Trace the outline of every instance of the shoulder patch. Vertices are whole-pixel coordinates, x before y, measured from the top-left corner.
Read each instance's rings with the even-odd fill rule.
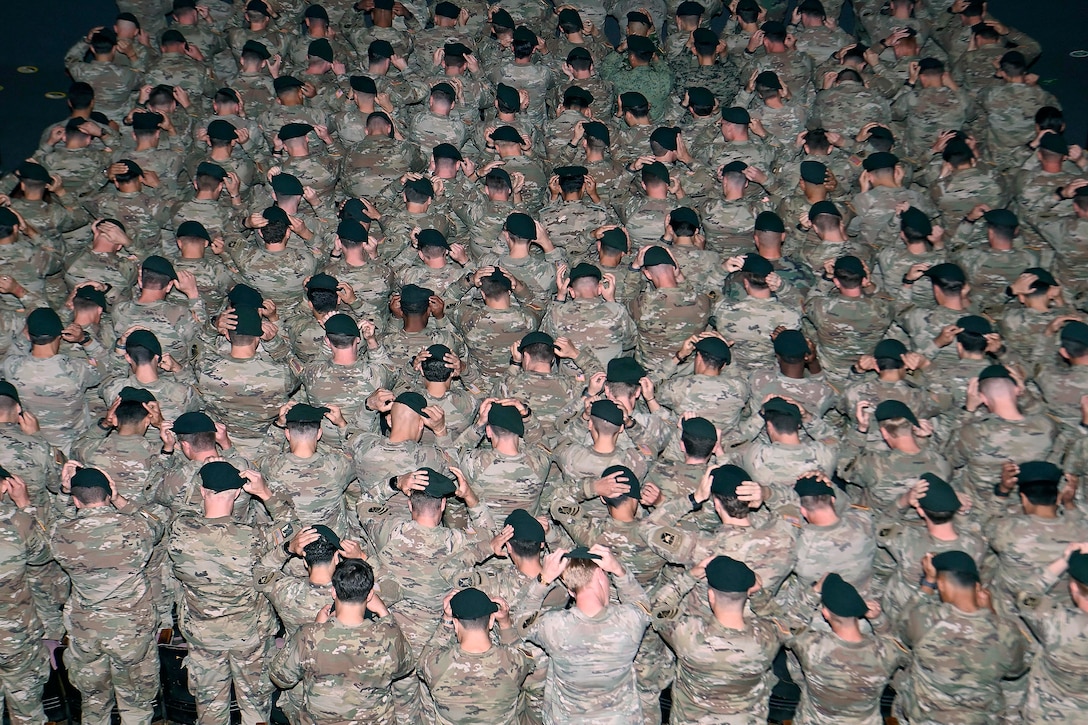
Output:
[[[790,514],[784,514],[782,517],[786,522],[797,528],[802,528],[802,523],[800,518],[794,515]]]
[[[535,612],[531,615],[530,615],[522,621],[521,626],[522,629],[527,628],[534,624],[539,617],[541,612]]]
[[[567,516],[571,517],[576,516],[580,513],[580,506],[572,506],[566,505],[564,506],[559,506],[557,509],[557,513],[562,516]]]
[[[664,546],[671,546],[675,545],[677,538],[676,533],[669,531],[663,531],[658,534],[658,539]]]
[[[389,510],[387,506],[379,504],[380,505],[375,505],[369,506],[364,509],[364,513],[373,516],[383,516],[388,514]]]
[[[301,362],[295,358],[290,358],[289,365],[293,372],[297,375],[301,375],[303,371],[303,366]]]
[[[678,608],[672,607],[674,608],[660,609],[656,610],[653,614],[654,618],[659,620],[674,619],[677,615],[679,611]]]
[[[871,510],[870,507],[859,504],[850,504],[850,508],[860,510],[867,511]]]

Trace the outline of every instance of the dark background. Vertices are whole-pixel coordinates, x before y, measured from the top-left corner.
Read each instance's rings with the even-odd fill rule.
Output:
[[[65,91],[69,84],[63,65],[64,52],[92,26],[113,24],[117,9],[111,0],[6,0],[0,3],[0,153],[0,172],[9,170],[35,150],[40,133],[46,125],[68,115],[65,100],[48,100],[44,95],[51,91]],[[1043,55],[1032,70],[1040,75],[1043,86],[1058,96],[1065,110],[1068,123],[1067,137],[1070,142],[1084,145],[1088,139],[1088,58],[1074,58],[1069,53],[1088,47],[1083,27],[1088,19],[1088,6],[1080,0],[1044,0],[1033,2],[1021,0],[990,0],[991,12],[1003,21],[1035,37],[1043,46]],[[37,73],[25,74],[16,71],[19,66],[36,66]]]

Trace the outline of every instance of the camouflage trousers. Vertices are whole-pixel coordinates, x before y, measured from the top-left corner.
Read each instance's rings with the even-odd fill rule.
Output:
[[[45,630],[45,639],[62,640],[66,630],[63,621],[62,610],[70,595],[70,580],[68,574],[53,560],[42,566],[31,568],[28,574],[28,582],[36,612]]]
[[[72,627],[71,644],[63,655],[71,683],[82,693],[82,725],[110,725],[111,711],[116,701],[122,725],[150,725],[154,715],[154,703],[159,687],[159,660],[154,628],[146,621],[147,626],[122,625],[112,631],[97,633]]]
[[[12,654],[0,653],[0,717],[3,713],[6,702],[12,725],[40,725],[46,721],[42,703],[42,691],[49,678],[49,660],[47,651],[40,640],[35,640]]]
[[[270,721],[272,695],[275,689],[269,678],[267,666],[275,640],[269,637],[250,650],[209,650],[190,645],[189,653],[185,660],[189,690],[196,700],[198,725],[228,725],[230,721],[230,700],[232,683],[243,725],[254,725]]]

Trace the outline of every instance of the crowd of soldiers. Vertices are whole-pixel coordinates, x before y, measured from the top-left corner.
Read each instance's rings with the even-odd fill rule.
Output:
[[[1088,155],[1066,137],[1061,107],[1030,70],[1039,44],[991,16],[982,0],[853,0],[854,35],[837,26],[843,0],[637,0],[621,3],[457,0],[248,0],[121,0],[115,23],[91,29],[67,54],[70,117],[44,130],[38,150],[0,183],[0,691],[14,725],[44,723],[42,689],[61,655],[87,724],[149,725],[160,688],[159,644],[186,648],[185,671],[200,725],[226,725],[234,701],[244,725],[270,722],[274,702],[290,723],[628,725],[670,723],[766,723],[771,689],[792,683],[800,690],[794,723],[873,725],[891,692],[898,723],[1076,723],[1088,709],[1088,344]],[[601,32],[610,17],[619,25],[618,43]]]

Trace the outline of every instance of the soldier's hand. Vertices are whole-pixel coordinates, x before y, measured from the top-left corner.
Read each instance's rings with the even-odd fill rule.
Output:
[[[320,539],[321,535],[312,527],[305,527],[298,531],[288,544],[288,550],[295,556],[300,558],[304,556],[306,546]]]
[[[379,388],[372,393],[367,397],[365,405],[367,409],[382,413],[386,413],[391,409],[396,397],[389,389]]]
[[[738,500],[748,502],[750,509],[757,509],[762,505],[763,499],[763,488],[759,483],[752,481],[744,481],[737,487],[736,492]]]
[[[594,397],[599,395],[603,392],[606,380],[606,372],[600,371],[595,373],[591,376],[587,386],[587,392],[589,397]]]
[[[67,460],[62,467],[61,476],[61,492],[69,495],[71,487],[71,480],[75,473],[84,466],[75,460]]]
[[[509,606],[507,602],[501,597],[494,597],[490,599],[495,603],[498,608],[492,616],[492,624],[497,624],[502,629],[510,629],[512,625]]]
[[[19,475],[11,474],[0,481],[0,500],[5,493],[10,497],[15,506],[20,509],[24,509],[30,506],[31,502],[27,485]]]
[[[355,541],[346,539],[341,541],[340,552],[341,559],[352,559],[367,560],[367,555],[362,549],[359,543]]]
[[[631,489],[630,485],[626,476],[623,472],[618,471],[596,480],[593,485],[593,490],[595,494],[604,498],[614,498],[629,493]]]
[[[333,615],[334,603],[329,603],[322,607],[317,614],[315,618],[315,623],[322,624],[326,623]]]
[[[455,496],[463,500],[468,508],[474,508],[479,504],[479,500],[469,483],[467,478],[459,468],[454,466],[450,466],[450,470],[456,482],[457,487],[455,492]]]
[[[642,485],[640,503],[645,507],[654,507],[663,503],[665,499],[659,487],[652,483],[646,483]]]
[[[413,491],[421,491],[427,488],[428,479],[426,471],[421,469],[409,473],[398,476],[396,480],[396,488],[406,495],[410,495]]]
[[[915,352],[907,352],[901,357],[905,367],[908,371],[923,370],[930,366],[931,362],[919,353]]]
[[[615,576],[625,576],[625,570],[609,548],[597,543],[589,549],[590,553],[597,554],[600,558],[597,562],[598,566],[604,571]]]
[[[555,339],[554,350],[557,357],[561,359],[568,359],[572,360],[578,357],[579,351],[568,337],[560,337]]]
[[[31,435],[38,433],[40,429],[39,421],[32,413],[19,405],[18,422],[19,426],[22,432]]]
[[[542,570],[540,576],[541,583],[548,585],[557,580],[566,569],[570,560],[565,558],[565,554],[569,551],[565,549],[556,549],[556,550],[544,556],[542,562]]]
[[[698,580],[704,579],[706,575],[706,568],[710,562],[714,560],[717,556],[709,556],[689,568],[688,572],[691,577]]]
[[[610,272],[604,272],[599,287],[602,298],[610,302],[615,302],[616,284],[616,277],[614,273]]]
[[[931,553],[926,553],[921,560],[921,567],[922,565],[924,579],[929,582],[936,582],[937,577],[937,573],[932,561],[934,555]]]
[[[965,407],[968,412],[974,412],[983,402],[979,390],[979,381],[977,377],[969,379],[966,394]]]
[[[491,538],[490,547],[495,556],[505,558],[506,556],[506,544],[513,538],[514,530],[512,526],[506,524],[496,537]]]
[[[976,589],[976,606],[983,609],[994,611],[992,596],[990,590],[981,586]]]
[[[247,469],[239,473],[246,481],[242,488],[246,492],[253,496],[265,501],[271,498],[273,494],[263,476],[260,472],[252,469]]]
[[[441,437],[447,434],[446,417],[444,410],[440,406],[434,405],[424,407],[423,412],[425,425],[432,430],[436,437]]]

